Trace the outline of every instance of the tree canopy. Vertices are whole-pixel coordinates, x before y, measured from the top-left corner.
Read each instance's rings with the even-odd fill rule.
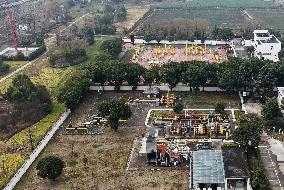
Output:
[[[99,49],[101,50],[99,51],[107,51],[112,57],[116,57],[122,50],[122,40],[118,38],[114,38],[116,39],[112,39],[103,41]]]
[[[8,73],[10,69],[10,65],[9,65],[5,63],[4,64],[2,60],[0,60],[0,76],[2,76]]]
[[[32,82],[27,75],[18,75],[17,77],[13,79],[12,84],[7,90],[4,96],[8,101],[13,102],[19,103],[26,102],[39,102],[45,114],[46,113],[50,113],[52,108],[52,103],[50,95],[45,86],[35,86]]]
[[[276,98],[269,98],[269,100],[268,98],[262,108],[262,111],[261,112],[263,117],[268,120],[275,118],[281,115],[281,112],[277,101]]]
[[[239,121],[239,125],[236,129],[233,134],[233,140],[243,146],[247,147],[249,146],[256,147],[258,146],[260,141],[260,137],[263,127],[263,122],[260,118],[255,115],[251,114],[247,114],[247,115],[244,114],[240,116]]]
[[[173,108],[173,111],[176,113],[181,113],[182,112],[184,108],[183,104],[179,102],[180,103],[176,103]]]
[[[49,156],[45,157],[39,161],[36,167],[37,171],[37,174],[39,177],[46,178],[53,180],[54,180],[61,175],[64,167],[64,160],[63,162],[60,158],[53,156]]]
[[[127,119],[132,116],[131,115],[132,113],[129,105],[126,104],[126,102],[120,99],[121,100],[106,100],[100,103],[98,107],[98,111],[100,116],[104,117],[108,116],[108,118],[109,124],[112,129],[116,130],[118,129],[118,125],[119,119]]]

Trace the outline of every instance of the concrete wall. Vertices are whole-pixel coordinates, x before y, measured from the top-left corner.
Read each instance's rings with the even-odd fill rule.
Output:
[[[99,91],[97,90],[104,91],[114,91],[115,87],[113,86],[104,86],[94,85],[96,86],[91,86],[88,88],[92,91]],[[174,89],[173,87],[173,91],[185,92],[190,91],[190,87],[185,85],[177,85]],[[223,90],[218,87],[205,87],[204,86],[204,91],[211,92],[222,91],[226,91],[224,90]],[[171,89],[165,84],[161,84],[163,85],[151,86],[153,87],[157,87],[162,91],[167,91]],[[132,87],[130,86],[121,86],[120,89],[122,91],[132,91]],[[143,91],[146,89],[150,87],[148,86],[138,86],[137,89],[137,91]],[[200,86],[200,91],[203,91],[203,88],[201,87]]]

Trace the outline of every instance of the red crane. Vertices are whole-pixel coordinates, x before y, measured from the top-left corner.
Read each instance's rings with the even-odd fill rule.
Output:
[[[9,16],[11,29],[12,33],[12,37],[14,45],[14,46],[16,50],[17,56],[18,54],[18,45],[16,35],[14,26],[13,21],[13,19],[11,13],[9,4],[8,0],[6,0],[6,8],[8,16]]]

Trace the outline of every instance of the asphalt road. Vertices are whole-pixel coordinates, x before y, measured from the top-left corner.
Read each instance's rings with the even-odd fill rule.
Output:
[[[271,150],[271,146],[268,141],[269,138],[272,138],[267,135],[268,134],[263,134],[261,138],[261,142],[259,146],[262,162],[264,163],[265,168],[267,172],[268,178],[272,187],[273,190],[284,190],[282,183],[283,185],[284,183],[284,177],[282,173],[279,169],[279,168],[276,155],[275,156]]]

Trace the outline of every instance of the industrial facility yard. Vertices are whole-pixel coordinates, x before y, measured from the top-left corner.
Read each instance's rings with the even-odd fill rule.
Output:
[[[50,154],[58,155],[66,161],[66,167],[63,175],[55,181],[48,181],[38,178],[35,169],[36,161],[31,168],[18,184],[17,189],[45,189],[49,188],[58,189],[132,189],[164,189],[168,190],[173,189],[188,189],[188,172],[178,171],[126,171],[128,160],[133,144],[134,139],[138,136],[142,136],[145,131],[145,120],[148,110],[152,107],[146,106],[141,106],[137,107],[133,106],[133,117],[119,129],[115,134],[110,128],[106,128],[104,134],[92,136],[88,135],[65,135],[57,134],[54,138],[48,145],[41,155],[40,158]],[[133,93],[103,93],[103,97],[96,93],[90,93],[84,103],[73,113],[71,117],[67,119],[63,127],[69,125],[69,123],[75,124],[83,118],[94,113],[90,113],[100,100],[111,98],[117,98],[123,96],[139,97],[141,94]],[[88,163],[85,168],[82,163],[82,159],[85,154],[88,159]],[[72,154],[72,143],[74,146],[74,154]]]
[[[146,130],[145,122],[149,110],[157,107],[147,104],[138,104],[131,107],[133,115],[127,122],[120,126],[117,132],[113,132],[109,127],[104,128],[104,133],[99,135],[64,135],[64,128],[71,124],[75,126],[78,122],[82,122],[87,118],[97,113],[96,109],[99,102],[109,98],[114,99],[125,97],[140,98],[144,95],[138,92],[126,92],[122,93],[110,92],[103,92],[100,94],[96,92],[91,92],[84,102],[74,111],[61,128],[61,132],[58,133],[47,146],[39,158],[52,154],[60,157],[66,161],[66,167],[62,176],[54,181],[50,181],[38,178],[35,169],[37,162],[33,164],[26,174],[17,185],[15,189],[45,189],[47,188],[60,189],[66,188],[69,189],[163,189],[167,190],[174,189],[188,189],[189,175],[189,168],[164,168],[160,172],[158,167],[150,167],[144,162],[139,162],[140,167],[138,170],[130,155],[135,147],[135,143],[145,135]],[[233,98],[223,92],[215,93],[216,101],[221,100],[237,109],[238,98]],[[204,106],[214,107],[214,103],[210,101],[212,97],[201,93],[200,96],[203,101],[196,104],[196,108]],[[193,99],[191,95],[184,95],[180,98],[186,103],[188,99]],[[82,160],[85,155],[89,159],[85,167]],[[215,145],[220,148],[220,142],[215,141]],[[194,98],[199,97],[197,93]],[[177,92],[176,95],[181,95]],[[163,109],[164,107],[158,107]]]

